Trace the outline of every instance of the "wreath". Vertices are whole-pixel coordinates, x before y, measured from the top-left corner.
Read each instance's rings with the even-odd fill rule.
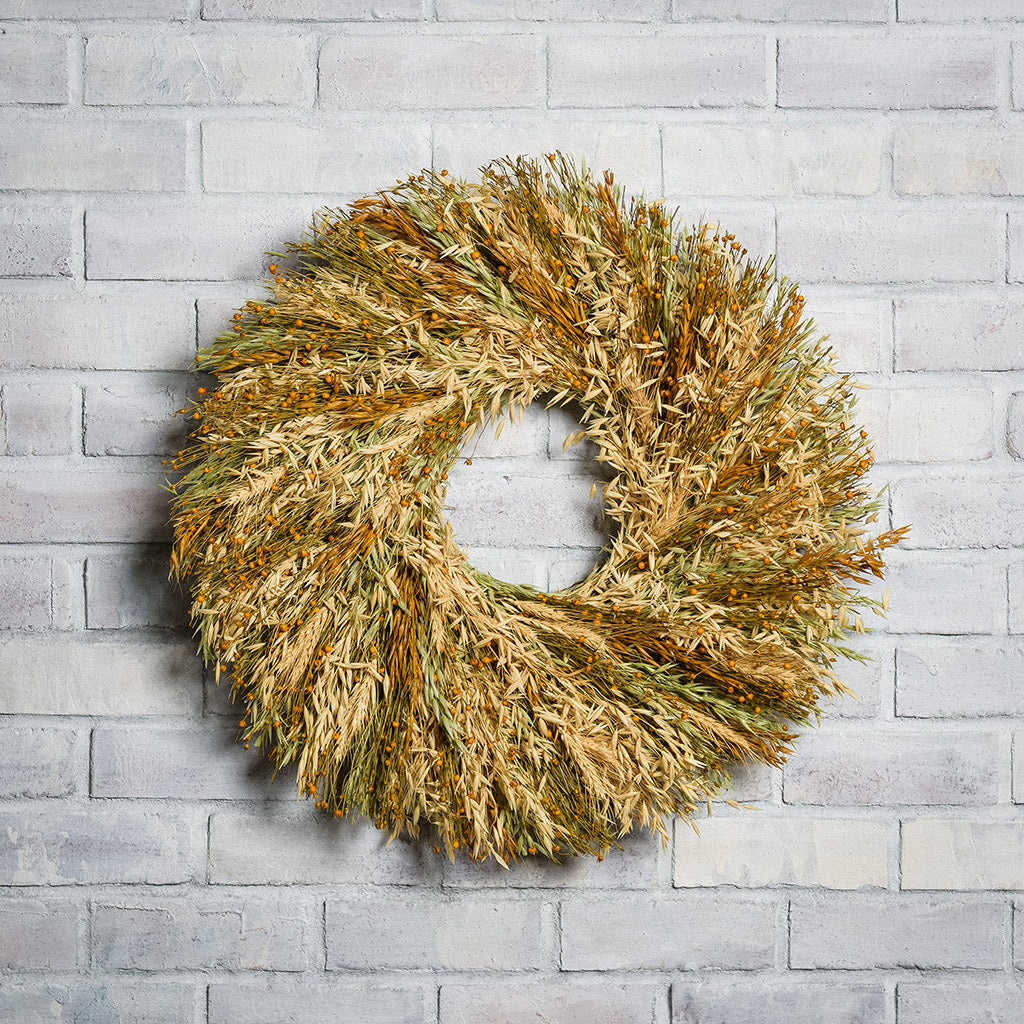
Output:
[[[623,198],[609,172],[599,182],[556,153],[543,166],[524,158],[495,161],[474,184],[428,170],[341,211],[319,212],[309,235],[269,265],[268,297],[246,303],[197,364],[217,379],[188,411],[197,422],[190,447],[175,460],[173,573],[189,579],[202,656],[225,673],[245,709],[240,735],[280,766],[296,763],[299,791],[336,816],[356,809],[394,834],[431,825],[437,846],[503,862],[526,855],[600,854],[637,823],[665,832],[665,816],[690,813],[728,785],[735,762],[783,763],[798,726],[817,716],[821,697],[849,691],[832,671],[864,607],[879,606],[857,587],[883,572],[881,552],[904,531],[867,532],[878,510],[864,477],[872,461],[868,439],[853,423],[851,381],[836,374],[796,289],[727,235],[705,225],[679,234],[661,205]],[[538,400],[581,407],[583,430],[612,474],[602,497],[615,534],[589,577],[553,594],[495,579],[469,564],[443,514],[447,473],[471,431]]]

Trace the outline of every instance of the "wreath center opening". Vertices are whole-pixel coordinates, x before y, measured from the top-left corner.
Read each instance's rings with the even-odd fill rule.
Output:
[[[542,397],[518,413],[480,426],[463,444],[458,458],[449,471],[444,508],[455,539],[476,568],[508,583],[532,585],[542,590],[560,590],[586,577],[602,559],[602,550],[613,534],[613,524],[604,516],[601,492],[613,473],[597,459],[597,446],[580,436],[583,429],[579,408],[571,405],[547,408]]]

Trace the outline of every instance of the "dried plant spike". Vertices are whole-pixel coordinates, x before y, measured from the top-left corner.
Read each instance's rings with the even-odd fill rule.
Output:
[[[356,809],[393,834],[429,829],[438,845],[480,859],[601,853],[637,823],[664,831],[667,815],[689,815],[727,785],[736,762],[783,763],[798,727],[817,717],[821,697],[846,691],[833,670],[865,608],[881,608],[858,588],[883,573],[882,554],[904,531],[867,532],[879,509],[866,481],[872,450],[856,422],[850,379],[837,375],[796,286],[777,276],[771,261],[751,260],[732,236],[705,225],[679,232],[661,205],[622,199],[609,173],[599,182],[555,153],[543,161],[504,159],[484,168],[479,183],[427,170],[344,211],[322,211],[307,236],[271,265],[266,297],[246,303],[197,364],[218,380],[188,411],[197,421],[193,443],[177,460],[172,570],[189,581],[202,656],[224,672],[246,709],[239,730],[279,766],[296,764],[299,792],[333,815]],[[447,472],[468,433],[489,419],[519,412],[537,398],[582,406],[584,431],[612,472],[603,500],[616,535],[587,579],[554,594],[496,580],[470,566],[443,514]]]

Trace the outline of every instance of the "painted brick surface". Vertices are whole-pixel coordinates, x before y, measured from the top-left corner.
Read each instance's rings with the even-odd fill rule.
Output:
[[[795,899],[790,908],[791,947],[790,964],[793,968],[864,969],[875,967],[932,969],[941,968],[997,969],[1003,965],[1009,906],[992,900],[972,902],[939,898],[905,899],[895,902],[846,897],[833,901]]]
[[[156,884],[182,883],[192,879],[197,837],[192,819],[180,811],[147,812],[136,808],[110,809],[101,805],[87,810],[38,809],[29,817],[14,809],[0,808],[0,884],[16,886],[81,885],[118,882]]]
[[[1024,941],[1019,810],[1024,804],[1020,642],[1024,632],[1024,38],[1024,10],[1016,0],[108,0],[0,0],[0,887],[0,1020],[46,1024],[268,1024],[536,1022],[684,1024],[996,1024],[1019,1017]],[[611,171],[625,193],[679,208],[678,224],[716,223],[801,285],[809,314],[831,341],[838,369],[869,385],[856,414],[874,440],[881,523],[914,527],[888,561],[889,615],[851,645],[873,660],[834,666],[860,698],[829,701],[822,729],[806,728],[783,769],[741,766],[696,836],[684,821],[666,821],[667,840],[639,828],[603,857],[481,865],[433,854],[431,836],[390,842],[367,822],[328,819],[295,798],[295,767],[278,772],[236,740],[241,711],[197,659],[183,595],[170,582],[164,459],[182,446],[193,356],[247,298],[259,297],[270,251],[301,234],[314,208],[336,208],[427,166],[466,176],[499,155],[558,151]],[[555,590],[587,575],[604,540],[593,445],[561,449],[573,415],[534,407],[518,427],[472,440],[450,480],[451,519],[473,565],[504,578]]]
[[[208,191],[218,193],[270,192],[275,193],[340,193],[352,195],[375,191],[382,184],[430,165],[430,129],[420,124],[395,125],[367,123],[361,115],[359,120],[308,125],[291,121],[228,121],[214,118],[204,122],[202,132],[203,183]]]
[[[99,982],[76,979],[71,981],[33,982],[14,981],[0,992],[0,1015],[7,1020],[37,1024],[65,1024],[87,1020],[91,1024],[178,1024],[193,1018],[199,1001],[194,984],[169,982],[153,983],[140,982],[136,977],[127,980],[113,979]]]
[[[0,295],[0,367],[129,369],[181,369],[190,367],[195,353],[194,305],[185,298],[149,293],[124,296],[115,294],[76,296],[53,295],[48,297]]]
[[[699,887],[732,885],[755,888],[782,885],[847,889],[888,886],[889,829],[884,822],[867,820],[815,819],[785,820],[752,815],[740,818],[710,818],[699,823],[699,834],[681,823],[676,834],[674,880],[676,887]]]
[[[543,40],[533,35],[458,37],[401,35],[350,37],[328,40],[320,52],[320,103],[327,109],[360,110],[398,108],[433,110],[439,108],[537,107],[543,97]]]
[[[49,104],[62,104],[68,101],[68,39],[62,34],[54,33],[10,31],[0,36],[0,64],[5,70],[0,82],[0,103]]]
[[[903,1024],[931,1024],[940,1019],[961,1024],[982,1024],[987,1021],[1009,1021],[1017,1014],[1024,1000],[1024,985],[1012,982],[996,982],[976,981],[967,977],[957,983],[918,981],[900,981],[897,991],[899,1021]]]
[[[684,896],[677,899],[640,897],[625,901],[614,897],[593,895],[585,899],[564,899],[561,908],[562,947],[561,962],[563,969],[572,971],[657,969],[661,970],[752,969],[768,967],[773,959],[775,904],[747,899]],[[630,936],[626,944],[620,940],[623,935]]]
[[[184,630],[188,628],[189,619],[185,592],[177,582],[168,579],[169,548],[118,547],[113,554],[107,553],[89,557],[85,562],[86,622],[90,629],[113,629],[143,627]]]
[[[84,733],[61,727],[7,727],[0,729],[0,797],[58,797],[69,796],[83,792],[87,785],[88,771],[88,744]]]
[[[245,982],[234,978],[211,982],[209,989],[209,1024],[235,1024],[243,1020],[258,1020],[271,1024],[336,1024],[338,1020],[356,1019],[367,1024],[428,1024],[433,1018],[427,1016],[427,997],[423,987],[414,983],[392,984],[371,979],[360,982],[310,985],[304,981]],[[431,988],[430,995],[437,1003]]]
[[[1024,825],[1018,823],[982,822],[942,819],[923,819],[904,822],[902,829],[901,862],[903,889],[954,890],[1008,890],[1024,888]]]
[[[522,1024],[535,1021],[553,1024],[575,1024],[584,1020],[591,1024],[645,1024],[656,1019],[661,994],[657,985],[633,981],[620,983],[600,982],[587,984],[519,982],[497,986],[477,984],[461,985],[442,984],[440,991],[440,1019],[443,1024],[476,1024],[482,1020],[492,1024]]]
[[[869,195],[879,188],[885,130],[881,122],[870,125],[840,125],[823,132],[820,126],[791,125],[780,129],[773,125],[721,125],[669,126],[664,130],[665,190],[673,195],[727,195],[731,196],[813,194],[844,195]]]
[[[573,38],[556,37],[549,43],[549,103],[555,107],[695,107],[760,106],[766,99],[766,53],[764,36],[736,33],[724,38],[598,36],[578,35]]]
[[[229,900],[222,897],[215,900],[170,899],[151,901],[133,900],[98,904],[93,908],[91,934],[94,964],[104,969],[150,971],[202,969],[301,971],[306,963],[306,944],[310,923],[301,905],[264,902],[247,899]]]
[[[1024,648],[1018,645],[993,647],[974,644],[932,644],[900,648],[897,653],[898,681],[896,707],[898,716],[914,718],[941,718],[1003,716],[1018,716],[1024,713]]]
[[[298,104],[310,89],[304,74],[304,43],[297,37],[181,35],[152,37],[94,34],[87,39],[85,54],[85,103],[92,105],[123,105]]]
[[[117,716],[160,716],[193,713],[201,702],[198,687],[200,671],[193,656],[179,644],[148,641],[124,644],[113,642],[90,643],[64,639],[58,646],[39,638],[30,641],[9,636],[0,639],[0,700],[7,714]]]
[[[212,726],[154,730],[147,728],[97,728],[93,733],[91,786],[94,797],[155,798],[183,800],[295,800],[295,786],[283,775],[273,778],[272,766],[254,752],[245,755],[234,742],[236,731],[231,724],[216,722]]]
[[[216,883],[253,885],[381,883],[413,885],[437,878],[439,863],[427,845],[400,840],[387,844],[387,837],[363,822],[336,822],[314,815],[310,804],[289,813],[215,813],[210,820],[210,881]]]
[[[1024,368],[1024,304],[1014,297],[993,296],[988,299],[967,295],[961,302],[951,302],[945,299],[929,300],[918,298],[902,299],[896,302],[897,370],[1007,370]]]
[[[809,35],[780,40],[778,64],[778,96],[780,106],[900,109],[929,108],[971,109],[996,107],[998,95],[997,55],[994,43],[983,35],[956,33],[926,36],[907,32],[854,32],[840,36]]]
[[[73,902],[25,898],[6,899],[0,910],[0,967],[30,971],[51,970],[58,971],[74,969],[79,963],[79,935],[82,906]]]
[[[904,729],[894,733],[824,730],[803,736],[799,750],[790,758],[785,770],[785,800],[790,803],[853,805],[903,804],[950,804],[979,805],[996,802],[998,780],[998,740],[993,732],[962,733],[953,744],[943,733]]]
[[[824,1021],[834,1024],[881,1024],[886,1018],[886,995],[881,985],[851,984],[794,983],[767,985],[763,982],[711,982],[675,982],[672,987],[673,1024],[730,1024],[741,1021],[757,1021],[761,1024],[819,1024]]]
[[[501,900],[478,896],[469,898],[401,896],[380,896],[370,907],[362,900],[327,900],[326,932],[328,969],[418,969],[535,970],[542,965],[541,928],[541,905],[539,901]]]
[[[78,239],[81,233],[81,219],[69,208],[41,208],[22,206],[1,206],[0,211],[0,227],[5,237],[5,247],[0,253],[0,278],[53,278],[70,277],[74,272],[79,248]]]
[[[61,124],[45,122],[37,116],[12,119],[9,114],[0,121],[0,189],[87,190],[101,192],[142,192],[179,191],[185,187],[185,125],[172,120],[120,121],[85,120]],[[74,159],[66,159],[69,153],[75,153]]]
[[[29,384],[7,383],[0,392],[0,401],[5,439],[4,455],[68,455],[81,450],[81,391],[72,385],[62,384]]]
[[[264,253],[300,236],[312,210],[308,205],[293,203],[275,203],[272,209],[245,203],[213,204],[203,209],[196,204],[145,210],[129,216],[119,209],[94,210],[86,218],[86,248],[87,276],[93,280],[190,280],[211,281],[260,278],[267,262]]]

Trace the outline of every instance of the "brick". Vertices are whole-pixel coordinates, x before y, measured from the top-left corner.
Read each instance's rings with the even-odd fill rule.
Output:
[[[84,884],[88,885],[112,882],[163,884],[186,882],[192,878],[192,851],[197,839],[191,818],[170,812],[150,813],[127,809],[51,810],[36,806],[28,816],[23,809],[0,812],[0,884],[20,886]]]
[[[873,32],[784,37],[779,40],[778,73],[778,104],[783,107],[905,109],[928,108],[965,109],[994,107],[998,104],[999,84],[994,41],[982,36],[972,37],[959,33],[945,36],[908,32]]]
[[[1024,803],[1024,733],[1018,733],[1013,737],[1012,756],[1012,782],[1013,802],[1018,803]]]
[[[236,1024],[240,1021],[257,1020],[264,1024],[336,1024],[344,1020],[358,1021],[362,1024],[426,1024],[434,1019],[433,1013],[428,1018],[426,1007],[428,998],[436,1004],[435,987],[366,982],[330,985],[310,983],[305,977],[300,981],[276,979],[271,982],[252,983],[217,978],[209,986],[209,1024]]]
[[[805,288],[808,311],[812,314],[817,326],[827,338],[839,371],[865,373],[880,370],[882,363],[882,353],[889,349],[892,333],[892,306],[889,300],[851,297],[843,293],[821,288]]]
[[[967,296],[951,301],[932,296],[927,298],[905,298],[896,301],[896,365],[898,370],[1010,370],[1024,368],[1024,302],[1000,297],[978,298]]]
[[[280,121],[230,121],[211,119],[203,122],[203,181],[207,192],[235,193],[264,192],[289,194],[313,192],[346,193],[352,196],[372,192],[401,177],[430,165],[430,128],[424,124],[393,125],[358,122],[303,124]]]
[[[239,19],[258,21],[267,20],[287,20],[324,22],[328,21],[417,20],[422,16],[422,0],[294,0],[283,7],[278,0],[202,0],[202,16],[204,20]]]
[[[672,985],[673,1024],[733,1024],[740,1021],[755,1021],[759,1024],[849,1024],[883,1024],[887,1019],[888,999],[883,985],[784,981],[768,984],[760,979],[756,982],[729,981],[677,982]]]
[[[939,478],[905,479],[894,485],[892,493],[893,521],[913,524],[912,531],[903,542],[905,548],[988,548],[1017,547],[1024,544],[1024,477],[1021,473],[989,472],[982,475],[950,475]]]
[[[188,602],[179,582],[169,579],[169,555],[167,551],[141,553],[134,547],[111,555],[90,556],[86,562],[86,622],[89,629],[107,629],[151,627],[185,630],[189,627]]]
[[[553,549],[537,550],[465,546],[464,550],[469,563],[474,569],[510,583],[533,586],[540,590],[545,590],[548,586],[548,568],[553,556]]]
[[[87,276],[94,280],[248,280],[262,276],[267,250],[281,249],[286,242],[302,236],[312,211],[298,203],[278,203],[271,209],[258,209],[251,205],[202,206],[194,202],[187,206],[144,210],[129,213],[115,209],[89,211],[86,222],[86,248]]]
[[[0,79],[0,103],[49,104],[63,104],[68,102],[68,76],[67,59],[68,41],[65,36],[50,33],[7,31],[0,35],[0,66],[4,67],[4,74]]]
[[[1008,568],[1008,588],[1009,610],[1008,622],[1009,632],[1013,634],[1024,633],[1024,563],[1013,563]]]
[[[899,649],[897,653],[897,714],[904,717],[935,718],[1024,715],[1024,648],[970,645],[962,644],[952,645],[931,644]]]
[[[1008,280],[1015,283],[1024,282],[1024,217],[1011,213],[1008,220]]]
[[[94,731],[92,753],[92,795],[104,798],[165,798],[198,801],[234,799],[255,800],[295,800],[296,787],[294,773],[288,770],[275,777],[272,764],[255,750],[247,752],[234,742],[237,729],[219,722],[211,727],[191,725],[187,728],[138,729],[115,727],[99,727]]]
[[[584,123],[555,115],[554,119],[523,121],[491,116],[487,121],[463,120],[435,124],[433,135],[433,165],[471,180],[479,180],[479,169],[501,154],[539,154],[557,151],[584,162],[596,180],[600,180],[604,170],[612,170],[617,180],[634,193],[643,191],[654,198],[662,194],[661,169],[661,145],[656,126],[605,122]]]
[[[50,122],[24,118],[0,124],[0,189],[123,191],[135,192],[184,190],[185,184],[186,125],[168,120],[142,122],[120,121],[82,121]],[[75,160],[67,159],[67,153],[75,153]]]
[[[672,0],[672,19],[679,21],[702,20],[749,20],[773,22],[801,21],[874,22],[888,22],[889,4],[884,0],[853,0],[837,5],[827,0]]]
[[[969,821],[945,819],[923,819],[903,822],[901,833],[901,888],[905,890],[1003,890],[1024,889],[1024,822]]]
[[[45,630],[54,627],[54,602],[55,598],[52,563],[49,558],[36,556],[0,558],[0,629]]]
[[[660,19],[660,5],[653,0],[437,0],[437,18],[442,21],[500,21],[511,20],[534,21],[651,21]]]
[[[889,552],[886,576],[890,591],[890,604],[884,627],[891,633],[962,634],[986,634],[992,632],[1003,619],[1005,611],[1002,569],[969,557],[952,558],[931,553],[927,556],[907,558],[901,553]],[[902,524],[908,522],[901,510],[895,521]]]
[[[619,840],[619,847],[610,849],[600,860],[589,856],[569,857],[558,863],[542,857],[527,858],[503,867],[493,861],[472,862],[462,858],[443,864],[445,886],[462,888],[545,889],[586,888],[606,888],[620,890],[653,888],[659,884],[662,849],[662,838],[649,830],[639,828]]]
[[[852,646],[868,659],[862,662],[846,658],[835,666],[835,670],[845,685],[853,691],[853,697],[843,696],[830,701],[825,708],[827,718],[852,719],[878,718],[883,707],[888,709],[893,706],[895,670],[895,661],[893,649],[882,637],[859,637]]]
[[[950,969],[965,968],[997,969],[1003,967],[1003,946],[1009,909],[1003,903],[944,900],[875,899],[847,897],[835,900],[793,901],[790,910],[791,943],[790,964],[792,968],[858,969],[873,968]]]
[[[1024,458],[1024,392],[1015,392],[1010,397],[1008,410],[1007,441],[1009,451],[1012,456],[1019,459]]]
[[[602,550],[595,548],[578,550],[566,556],[553,555],[551,549],[540,551],[537,558],[547,567],[546,581],[540,588],[555,591],[565,589],[587,578],[597,565],[602,562]]]
[[[167,296],[139,295],[132,296],[36,297],[0,296],[0,367],[168,369],[190,366],[195,352],[195,314],[193,302]]]
[[[95,34],[87,39],[85,55],[85,103],[89,105],[126,105],[283,104],[303,102],[311,88],[304,80],[305,44],[300,38],[267,36],[191,35],[133,37]]]
[[[867,211],[852,208],[825,211],[818,207],[791,206],[780,212],[778,231],[778,264],[786,273],[801,281],[835,281],[852,283],[998,280],[1002,278],[1003,225],[998,216],[932,209],[881,207]]]
[[[776,252],[776,216],[774,208],[765,202],[753,204],[725,199],[706,202],[702,199],[670,197],[667,205],[669,209],[677,208],[676,229],[690,230],[700,224],[706,224],[715,229],[712,233],[725,232],[733,234],[742,247],[747,248],[753,258],[766,257]]]
[[[77,904],[54,900],[38,899],[12,899],[8,897],[0,908],[0,967],[21,971],[72,970],[78,966],[78,934],[80,911]]]
[[[805,125],[731,124],[672,125],[664,127],[665,192],[681,195],[769,196],[814,194],[868,195],[878,191],[886,129],[881,122],[872,124]]]
[[[986,389],[962,387],[952,391],[947,385],[932,388],[893,388],[879,393],[886,402],[886,431],[881,437],[871,432],[875,440],[875,458],[881,462],[903,462],[907,463],[967,461],[990,458],[994,451],[992,393]]]
[[[528,35],[444,36],[418,34],[401,36],[350,36],[328,39],[321,50],[319,67],[320,105],[326,109],[367,110],[512,107],[534,107],[543,103],[543,49],[541,37]]]
[[[940,1020],[945,1024],[987,1024],[991,1022],[1012,1021],[1024,1003],[1024,985],[1010,981],[975,981],[961,977],[954,981],[900,982],[897,988],[897,1011],[900,1024],[935,1024]]]
[[[979,0],[969,5],[964,5],[954,0],[899,0],[899,22],[918,22],[1012,21],[1024,19],[1024,12],[1014,0]]]
[[[85,452],[89,455],[161,455],[175,452],[183,448],[187,441],[188,426],[184,418],[175,414],[186,405],[186,385],[179,379],[151,380],[134,377],[123,382],[87,387],[85,391]]]
[[[771,966],[774,959],[775,905],[769,902],[688,895],[683,898],[630,898],[628,903],[614,897],[589,894],[585,900],[565,899],[561,909],[562,954],[561,965],[565,971],[647,969],[696,970],[723,968],[753,969]]]
[[[599,496],[590,498],[591,480],[576,474],[548,472],[545,476],[527,475],[527,470],[510,471],[480,463],[467,467],[460,463],[451,468],[446,506],[447,516],[453,528],[457,543],[463,546],[498,547],[600,547],[606,538],[602,525],[602,504]]]
[[[579,34],[568,37],[553,37],[549,43],[549,104],[554,107],[683,107],[762,106],[766,100],[766,48],[763,36],[738,34],[725,37],[697,36],[590,36]]]
[[[35,1024],[159,1024],[176,1024],[195,1019],[194,984],[145,983],[136,978],[123,981],[113,979],[99,982],[83,978],[34,984],[25,984],[8,980],[0,994],[0,1019]]]
[[[81,216],[66,208],[41,209],[5,205],[0,208],[0,229],[6,242],[0,254],[0,277],[13,278],[53,278],[70,277],[73,273],[72,262],[81,262],[77,255],[81,230]]]
[[[1024,189],[1024,172],[1020,166],[1024,156],[1024,133],[1013,128],[1001,129],[988,125],[969,125],[933,122],[901,126],[894,139],[893,167],[894,185],[898,192],[911,195],[974,194],[999,196],[1020,194]]]
[[[122,19],[162,18],[185,19],[189,6],[188,0],[0,0],[0,18],[50,19],[75,20],[117,18]]]
[[[150,642],[118,643],[96,643],[62,640],[60,644],[6,638],[0,642],[0,703],[6,714],[117,716],[179,715],[193,713],[200,708],[200,665],[189,644],[166,644]]]
[[[802,735],[797,751],[790,757],[784,772],[784,800],[792,804],[871,806],[876,805],[985,805],[997,802],[999,783],[999,742],[994,733],[963,730],[954,737],[950,733],[913,731],[908,729],[882,732],[853,729],[844,731],[820,731]]]
[[[189,970],[251,970],[302,971],[306,965],[307,943],[313,927],[308,910],[301,906],[246,898],[211,898],[191,896],[183,899],[131,900],[97,904],[93,910],[92,929],[93,963],[101,968],[140,971]]]
[[[82,441],[81,408],[81,392],[78,387],[61,383],[7,383],[0,392],[5,437],[4,453],[10,455],[64,455],[81,451]]]
[[[449,896],[393,896],[380,894],[373,900],[328,900],[326,912],[327,969],[406,969],[515,970],[539,968],[542,960],[541,904],[531,901],[464,898],[453,899]]]
[[[168,539],[168,494],[161,490],[166,478],[160,473],[118,472],[103,470],[63,474],[27,470],[22,472],[0,473],[0,539],[4,542],[31,541],[160,542]]]
[[[57,797],[74,795],[84,790],[88,772],[88,757],[85,738],[72,730],[61,728],[10,726],[0,729],[0,797]]]
[[[881,821],[830,819],[782,819],[753,814],[735,818],[710,818],[698,822],[699,835],[687,826],[677,828],[674,858],[674,886],[681,887],[732,885],[747,887],[770,887],[778,885],[815,886],[837,889],[852,889],[887,886],[888,826]]]
[[[213,814],[210,823],[210,881],[214,883],[255,885],[376,883],[417,884],[436,876],[435,862],[429,859],[425,843],[398,839],[388,844],[388,835],[357,819],[332,820],[315,813],[311,803],[289,813]]]
[[[559,979],[542,983],[521,981],[478,984],[442,984],[440,990],[440,1020],[445,1024],[524,1024],[531,1022],[548,1024],[646,1024],[659,1019],[657,1007],[665,1000],[660,985],[598,979],[581,985]]]

